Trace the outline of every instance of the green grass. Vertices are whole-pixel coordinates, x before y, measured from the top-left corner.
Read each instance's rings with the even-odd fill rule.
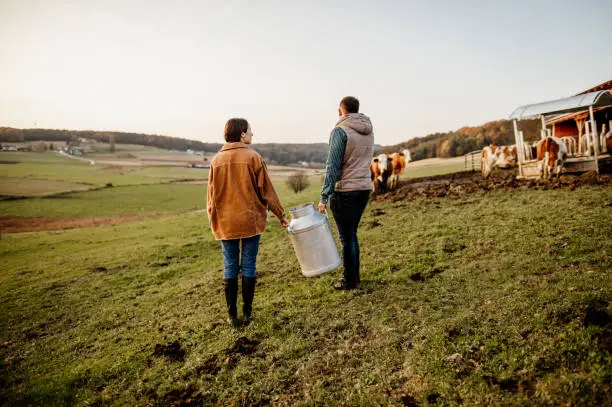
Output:
[[[172,184],[168,185],[156,184],[152,185],[129,186],[106,188],[94,191],[72,193],[59,196],[47,197],[9,201],[0,201],[0,215],[7,216],[77,218],[97,216],[113,216],[133,214],[143,214],[155,212],[178,211],[206,208],[206,185]]]
[[[112,216],[153,213],[158,212],[195,210],[206,208],[206,197],[207,185],[183,184],[160,184],[114,187],[82,192],[77,192],[54,196],[25,199],[0,201],[0,216],[45,217],[72,218],[78,218],[98,216]],[[311,202],[317,202],[317,194],[320,190],[321,184],[319,178],[314,176],[311,187],[297,195],[287,187],[285,183],[276,183],[275,188],[287,210],[310,199]]]
[[[472,169],[472,163],[468,160],[467,169],[466,166],[464,157],[455,157],[457,158],[441,159],[428,159],[407,164],[404,174],[401,177],[402,180],[407,180],[413,178],[418,178],[453,173]],[[476,155],[474,158],[474,167],[476,171],[480,171],[480,158]]]
[[[58,181],[89,184],[93,186],[102,186],[108,183],[115,185],[129,185],[148,184],[161,182],[162,180],[147,176],[138,174],[138,167],[127,167],[120,171],[116,170],[108,171],[106,165],[91,165],[86,162],[67,159],[67,162],[49,163],[43,163],[37,162],[13,164],[0,166],[0,178],[6,177]]]
[[[67,159],[54,152],[48,151],[43,153],[23,152],[8,152],[0,151],[0,162],[12,162],[16,161],[19,162],[31,163],[35,162],[42,163],[62,163],[67,161]],[[5,167],[14,164],[0,164],[0,170],[3,174]]]
[[[61,181],[41,180],[34,179],[12,178],[4,177],[0,179],[0,196],[33,196],[48,195],[77,191],[87,190],[91,188],[91,185],[73,183]]]
[[[3,185],[0,189],[0,195],[19,196],[30,196],[49,195],[74,190],[82,190],[86,184],[94,189],[109,184],[116,186],[157,184],[183,180],[207,181],[208,177],[208,169],[198,169],[181,166],[159,166],[109,165],[98,163],[92,166],[88,162],[62,157],[53,152],[41,153],[1,152],[0,161],[19,161],[13,164],[0,164],[0,181]],[[278,175],[292,170],[281,166],[278,170],[270,170],[271,179],[280,181],[282,177]]]
[[[5,235],[0,242],[0,359],[0,400],[6,404],[57,405],[168,405],[190,398],[203,404],[400,405],[413,403],[447,405],[610,405],[610,326],[600,324],[610,313],[612,257],[611,190],[601,187],[585,187],[575,190],[494,192],[452,199],[370,203],[360,230],[363,288],[349,292],[334,292],[331,288],[336,272],[310,279],[302,276],[286,233],[272,220],[263,236],[258,263],[259,281],[255,298],[255,323],[234,334],[227,325],[221,284],[222,262],[219,244],[211,236],[205,213],[186,214],[92,229]],[[186,353],[182,362],[155,355],[155,347],[177,341]],[[316,186],[297,196],[277,186],[286,205],[318,199]]]

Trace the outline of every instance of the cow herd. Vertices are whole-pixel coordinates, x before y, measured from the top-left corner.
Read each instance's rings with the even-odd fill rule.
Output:
[[[531,144],[523,143],[523,152],[525,160],[535,160],[539,179],[550,179],[554,175],[559,177],[564,164],[569,156],[577,155],[580,151],[593,153],[595,140],[587,134],[581,138],[581,143],[579,147],[577,138],[568,136],[560,138],[549,136]],[[488,178],[494,168],[510,168],[518,166],[518,153],[516,145],[504,146],[498,146],[492,144],[483,148],[481,154],[481,171],[484,178]],[[600,137],[601,152],[612,152],[612,131],[609,131]]]
[[[550,179],[554,173],[558,178],[562,168],[568,156],[568,147],[564,141],[555,137],[549,136],[531,144],[523,144],[525,160],[531,160],[535,157],[539,179]],[[483,148],[481,155],[481,171],[484,178],[488,178],[494,168],[510,168],[518,166],[518,151],[516,145],[504,146],[498,146],[492,144]]]
[[[526,161],[535,160],[539,179],[551,179],[553,175],[559,177],[565,162],[569,156],[575,155],[582,151],[592,151],[595,140],[589,139],[587,135],[581,139],[583,145],[579,146],[576,137],[566,137],[560,138],[549,136],[529,144],[523,143],[523,154]],[[380,154],[371,159],[370,168],[374,191],[380,193],[397,188],[400,175],[404,173],[407,164],[413,159],[410,150],[405,149],[397,153],[387,154]],[[518,166],[518,151],[516,145],[502,146],[492,144],[483,148],[481,154],[481,173],[485,179],[489,177],[494,168],[510,168]],[[612,129],[600,137],[601,152],[612,152]]]
[[[373,188],[375,192],[385,192],[397,188],[399,180],[399,176],[404,173],[406,164],[413,160],[409,150],[405,149],[397,153],[388,154],[380,154],[372,159],[370,166],[371,173],[371,177],[373,184]]]

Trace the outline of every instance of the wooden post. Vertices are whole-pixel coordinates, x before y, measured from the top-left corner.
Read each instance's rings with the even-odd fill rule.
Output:
[[[597,180],[599,183],[599,170],[598,161],[599,145],[599,141],[598,143],[599,138],[597,134],[597,128],[594,119],[593,108],[592,104],[589,108],[590,121],[591,125],[591,130],[593,141],[594,146],[593,147],[595,163],[595,168],[597,175]]]
[[[575,119],[576,124],[579,132],[578,143],[578,153],[579,155],[582,154],[582,142],[583,128],[584,122],[580,119]]]
[[[601,147],[601,151],[602,153],[606,153],[607,151],[607,147],[605,139],[606,131],[606,125],[607,124],[603,123],[601,133],[599,137],[599,142]]]
[[[546,138],[547,134],[546,133],[546,129],[545,120],[543,115],[541,115],[541,123],[542,127],[541,132],[541,139],[542,139]]]
[[[584,126],[584,136],[586,137],[585,141],[585,145],[586,151],[585,150],[586,155],[590,156],[591,154],[591,142],[592,134],[590,127],[591,127],[591,123],[589,121],[585,121]]]
[[[523,153],[521,136],[522,132],[519,132],[518,129],[517,121],[515,118],[513,121],[513,127],[514,131],[515,141],[518,150],[518,160],[519,174],[522,178],[524,176],[522,168],[523,160],[524,162],[524,157]]]

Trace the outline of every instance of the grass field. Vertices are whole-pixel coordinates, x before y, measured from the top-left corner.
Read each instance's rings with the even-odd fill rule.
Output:
[[[330,288],[337,274],[311,279],[302,277],[286,233],[272,220],[263,238],[258,263],[259,283],[255,299],[256,322],[235,334],[226,325],[220,278],[222,266],[219,243],[212,239],[204,213],[185,214],[92,229],[5,235],[0,242],[0,302],[4,310],[0,318],[1,400],[7,405],[143,405],[276,404],[367,405],[460,405],[603,405],[610,402],[610,309],[612,252],[610,212],[611,192],[598,186],[569,190],[497,192],[447,200],[371,203],[361,227],[363,288],[338,294]],[[318,184],[296,197],[278,185],[285,204],[317,200]]]
[[[338,272],[311,279],[302,276],[288,237],[274,218],[270,220],[260,248],[254,324],[235,332],[228,328],[221,284],[222,262],[219,243],[212,238],[205,212],[192,212],[112,225],[63,231],[2,234],[0,244],[0,403],[4,405],[365,405],[610,405],[612,401],[611,379],[612,217],[612,190],[598,185],[571,189],[495,191],[442,199],[378,200],[369,203],[360,230],[363,284],[358,291],[334,292],[331,288]],[[168,179],[182,179],[188,168],[144,167],[130,174],[150,182],[47,197],[0,201],[0,215],[72,218],[203,210],[207,185],[167,184]],[[56,182],[73,182],[77,177],[97,180],[96,167],[73,162],[38,161],[29,156],[24,159]],[[286,208],[317,200],[322,178],[315,174],[307,191],[295,195],[282,181],[286,169],[274,168],[277,192]],[[463,169],[463,160],[415,162],[404,177],[420,177]],[[14,170],[11,180],[41,181]],[[21,164],[2,164],[1,170]]]
[[[19,178],[2,177],[0,184],[0,196],[39,196],[59,194],[74,191],[78,191],[90,189],[90,185],[54,180],[27,179]]]
[[[149,165],[140,165],[139,160],[127,159],[123,162],[119,158],[106,164],[96,161],[96,165],[92,165],[86,160],[77,160],[63,157],[53,152],[42,153],[0,152],[0,196],[39,196],[87,189],[87,185],[94,189],[111,184],[115,186],[131,186],[173,182],[183,180],[206,181],[208,177],[208,169],[189,168],[183,165],[173,166],[164,166],[156,165],[154,161]],[[270,166],[270,175],[273,180],[283,180],[299,169],[279,166]],[[315,170],[309,170],[309,174],[314,174]]]
[[[445,159],[436,158],[416,161],[412,162],[407,165],[404,174],[399,178],[406,180],[413,178],[417,178],[452,173],[462,171],[470,170],[474,167],[476,171],[480,171],[480,156],[474,156],[473,166],[471,159],[468,159],[467,166],[466,165],[465,158],[462,156],[453,158]]]

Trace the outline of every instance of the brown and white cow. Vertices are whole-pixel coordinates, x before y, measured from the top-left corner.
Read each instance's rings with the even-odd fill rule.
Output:
[[[494,168],[509,168],[517,166],[518,158],[516,145],[506,146],[498,146],[491,144],[491,145],[484,147],[481,154],[481,168],[482,176],[487,179]]]
[[[547,137],[539,142],[537,148],[536,166],[538,170],[539,178],[551,179],[553,173],[556,173],[557,179],[559,178],[563,165],[568,156],[565,144],[560,140],[554,137]]]
[[[389,188],[394,189],[397,187],[400,175],[404,173],[405,169],[407,163],[411,161],[411,154],[409,150],[405,149],[400,152],[391,154],[388,156],[390,160],[392,171],[392,173],[389,179]]]
[[[605,145],[606,149],[607,150],[603,152],[605,153],[606,152],[612,153],[612,129],[611,131],[607,131],[609,132],[605,134],[604,137],[605,142],[603,144]]]
[[[373,188],[375,192],[384,192],[387,188],[387,184],[388,180],[392,173],[392,169],[389,157],[385,154],[380,154],[372,159],[370,167],[371,171],[371,178],[373,182]]]

